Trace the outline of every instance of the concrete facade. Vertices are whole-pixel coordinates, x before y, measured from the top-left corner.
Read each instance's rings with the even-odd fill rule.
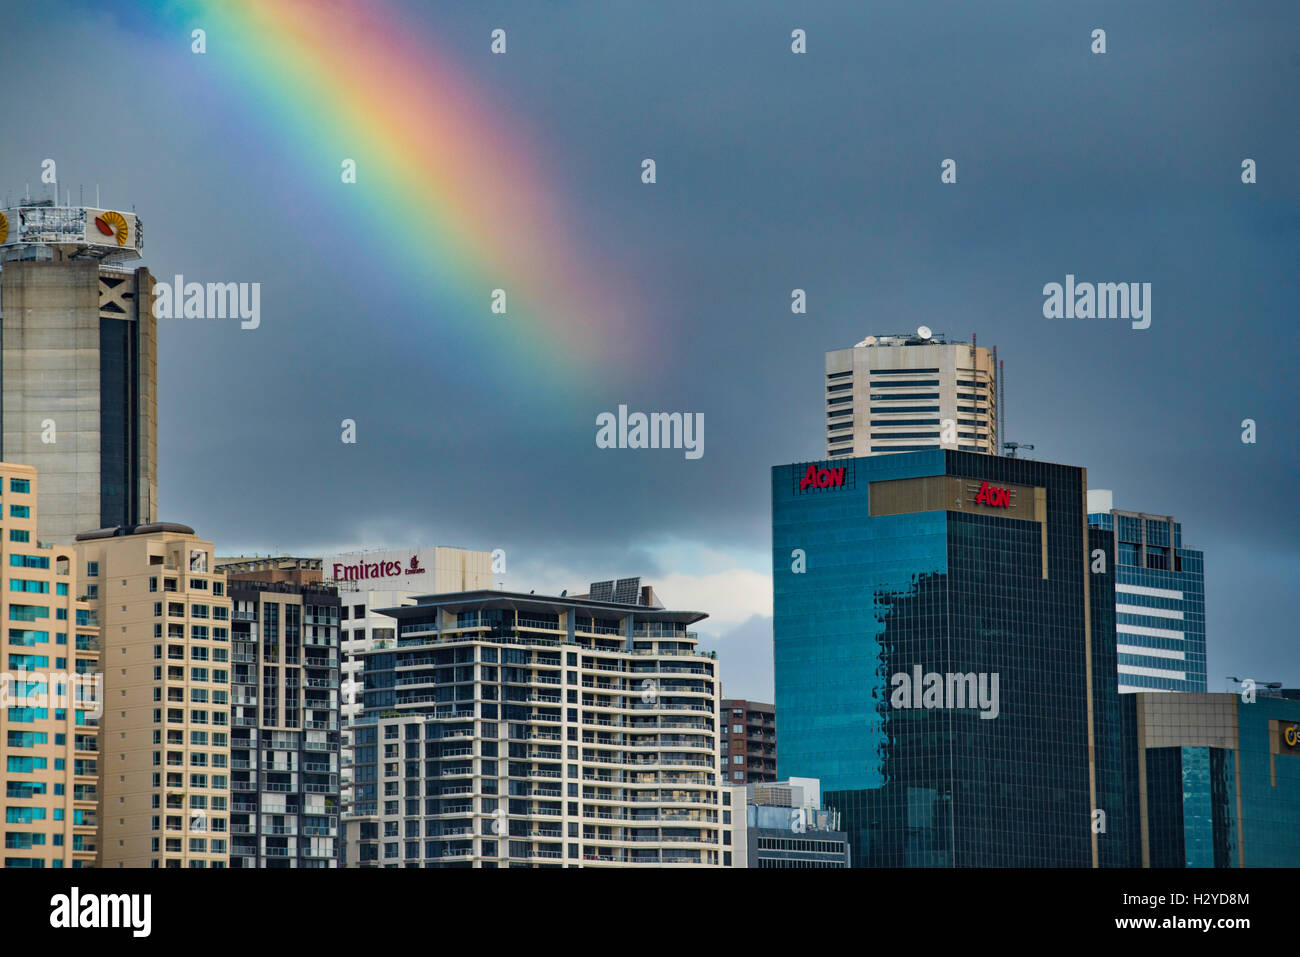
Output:
[[[154,279],[144,267],[132,270],[87,259],[66,258],[64,250],[54,246],[47,261],[9,260],[0,264],[0,458],[35,466],[42,475],[39,540],[70,545],[79,532],[113,525],[155,521],[157,509],[157,323],[152,310]]]

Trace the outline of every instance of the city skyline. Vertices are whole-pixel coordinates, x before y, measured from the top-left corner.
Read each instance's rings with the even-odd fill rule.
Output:
[[[1295,233],[1296,187],[1284,173],[1297,133],[1279,122],[1287,75],[1248,67],[1285,49],[1263,20],[1227,23],[1211,34],[1149,10],[1106,9],[1088,18],[1023,7],[1015,32],[952,4],[933,34],[934,12],[804,14],[760,4],[742,26],[687,7],[592,18],[557,7],[543,17],[513,4],[473,11],[394,4],[376,8],[377,29],[405,26],[484,119],[484,129],[453,127],[467,156],[491,155],[495,130],[519,138],[526,177],[475,181],[495,198],[476,209],[518,213],[543,194],[563,234],[585,305],[654,323],[647,338],[605,329],[590,345],[547,309],[530,309],[535,232],[477,263],[483,288],[449,300],[427,292],[440,278],[395,251],[395,223],[371,214],[410,185],[390,175],[387,143],[367,142],[342,123],[299,143],[280,134],[283,103],[265,103],[266,77],[229,60],[240,23],[212,20],[206,54],[191,53],[188,22],[53,3],[53,14],[16,13],[0,47],[10,57],[57,34],[70,63],[50,83],[56,111],[18,100],[12,120],[24,135],[0,150],[0,185],[42,196],[41,161],[56,158],[60,189],[137,210],[147,229],[143,263],[158,279],[261,283],[261,326],[218,320],[159,319],[159,518],[199,527],[221,554],[309,554],[436,543],[507,552],[506,587],[556,594],[609,573],[644,576],[674,605],[711,613],[703,644],[720,652],[724,696],[772,701],[768,467],[823,455],[823,353],[917,325],[998,348],[1006,367],[1006,438],[1035,444],[1034,459],[1088,468],[1089,485],[1113,490],[1128,509],[1172,515],[1205,558],[1208,688],[1220,691],[1228,674],[1300,684],[1289,638],[1288,585],[1300,567],[1288,483],[1298,459],[1285,427],[1296,405],[1286,362],[1295,341],[1283,318],[1297,282],[1285,252]],[[596,416],[619,408],[702,412],[708,425],[706,455],[597,448]],[[1066,278],[1151,282],[1149,329],[1106,320],[1044,319],[1043,286]],[[105,43],[163,82],[140,87],[91,65]],[[103,150],[101,107],[70,95],[90,83],[131,106],[113,115],[115,150]],[[1059,62],[1054,86],[1022,88],[1015,68],[1048,56]],[[1087,50],[1093,18],[1108,29],[1113,47],[1103,58]],[[908,45],[923,42],[943,70],[908,63]],[[427,74],[406,94],[417,117],[430,98]],[[789,32],[807,29],[809,54],[791,63]],[[499,285],[511,294],[507,316],[492,315],[490,292]],[[1244,156],[1261,164],[1258,184],[1239,182]],[[491,55],[489,33],[505,27],[509,51]],[[1241,443],[1242,419],[1258,421],[1258,444]],[[357,183],[340,182],[339,162],[356,158]],[[791,313],[791,289],[807,291],[808,313]],[[561,383],[536,371],[560,353]],[[957,183],[940,182],[944,158],[958,160]],[[356,421],[357,444],[340,443],[341,420]],[[640,181],[644,157],[658,160],[656,183]],[[431,240],[465,235],[431,222]],[[733,28],[741,54],[715,42]],[[568,72],[555,83],[537,83],[563,62]]]

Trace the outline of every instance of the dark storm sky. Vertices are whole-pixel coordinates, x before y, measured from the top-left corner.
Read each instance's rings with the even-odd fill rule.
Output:
[[[418,277],[387,265],[380,236],[321,241],[312,171],[221,68],[221,49],[191,56],[188,31],[151,25],[148,9],[58,1],[7,12],[0,53],[7,74],[0,189],[38,191],[41,159],[57,158],[61,185],[137,211],[145,222],[145,262],[157,276],[262,282],[263,328],[163,321],[160,336],[161,518],[192,524],[224,554],[437,543],[508,550],[510,588],[581,588],[593,578],[643,574],[671,604],[711,611],[728,695],[771,698],[769,466],[822,455],[822,353],[917,325],[998,347],[1007,369],[1007,437],[1036,444],[1034,458],[1087,466],[1091,486],[1115,489],[1117,507],[1173,514],[1206,557],[1210,689],[1230,673],[1300,685],[1295,619],[1297,546],[1296,338],[1300,132],[1300,8],[1291,2],[1003,3],[564,3],[394,4],[405,31],[444,50],[502,123],[518,123],[554,180],[555,199],[578,229],[577,247],[640,295],[655,346],[635,371],[583,369],[583,408],[563,414],[480,344],[465,346],[423,296]],[[704,413],[705,456],[595,448],[595,415],[618,407]],[[1152,283],[1152,324],[1042,318],[1043,284],[1077,279]],[[505,27],[510,52],[491,57],[487,34]],[[790,314],[792,288],[808,290],[808,315]],[[358,445],[338,441],[343,417],[358,421]],[[657,159],[658,183],[640,183],[641,158]],[[940,184],[940,162],[957,159],[958,184]],[[807,30],[808,54],[790,53],[790,30]],[[1242,444],[1240,421],[1257,420],[1258,444]],[[1092,29],[1106,29],[1108,53],[1090,53]],[[1258,184],[1239,181],[1245,157],[1258,162]]]

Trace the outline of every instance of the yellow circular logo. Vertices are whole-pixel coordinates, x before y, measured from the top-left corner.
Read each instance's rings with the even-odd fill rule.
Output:
[[[1287,745],[1291,747],[1296,747],[1300,742],[1300,726],[1293,725],[1285,729],[1284,736]]]
[[[113,211],[107,211],[101,216],[95,218],[95,224],[98,230],[105,235],[111,236],[115,235],[119,246],[124,245],[128,236],[129,228],[126,220],[120,213]]]

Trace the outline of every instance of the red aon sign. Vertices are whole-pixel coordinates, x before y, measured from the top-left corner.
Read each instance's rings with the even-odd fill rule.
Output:
[[[1001,507],[1005,508],[1010,506],[1010,489],[991,487],[988,482],[984,481],[981,486],[976,497],[976,503],[996,507]]]
[[[815,488],[838,487],[843,486],[845,467],[819,469],[814,465],[809,465],[799,487],[802,490],[810,487]]]

